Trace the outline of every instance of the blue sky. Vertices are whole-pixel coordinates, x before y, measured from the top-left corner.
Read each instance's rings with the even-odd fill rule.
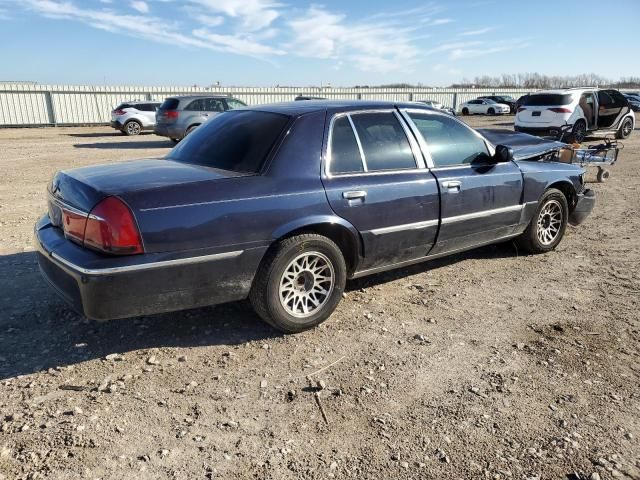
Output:
[[[605,4],[595,0],[540,0],[536,1],[460,0],[426,2],[369,0],[309,2],[281,0],[0,0],[0,80],[32,80],[40,83],[134,85],[210,85],[217,81],[224,85],[268,86],[277,85],[300,86],[326,84],[341,86],[403,82],[439,86],[485,74],[536,72],[552,75],[592,73],[615,79],[624,76],[640,76],[639,45],[640,0],[621,0]]]

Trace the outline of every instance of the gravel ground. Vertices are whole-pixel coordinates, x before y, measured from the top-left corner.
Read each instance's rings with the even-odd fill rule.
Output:
[[[106,128],[0,129],[0,475],[0,479],[131,479],[263,478],[268,479],[362,478],[507,479],[579,479],[640,478],[640,311],[640,131],[633,134],[606,184],[591,184],[599,196],[595,211],[583,226],[571,228],[556,251],[542,256],[522,256],[510,242],[348,283],[346,297],[330,320],[313,331],[286,337],[260,322],[247,303],[103,323],[90,322],[69,310],[46,286],[37,269],[31,241],[32,225],[45,208],[45,185],[56,169],[166,154],[171,144],[150,134],[128,139]],[[510,127],[512,118],[471,118],[473,124]]]

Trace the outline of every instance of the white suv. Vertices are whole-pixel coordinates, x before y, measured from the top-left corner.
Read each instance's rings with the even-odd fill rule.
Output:
[[[562,137],[561,140],[572,142],[582,142],[588,133],[609,134],[615,134],[616,138],[623,139],[629,137],[635,127],[635,117],[626,98],[618,90],[590,88],[573,88],[569,89],[541,91],[527,96],[521,102],[516,114],[514,130],[539,135],[547,135]]]
[[[144,130],[153,130],[156,122],[156,110],[160,107],[160,102],[144,101],[131,101],[122,103],[111,112],[111,127],[120,131],[126,135],[138,135]]]

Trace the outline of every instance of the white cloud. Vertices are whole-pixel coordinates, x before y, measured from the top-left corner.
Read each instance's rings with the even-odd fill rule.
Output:
[[[144,1],[140,0],[135,0],[130,2],[130,7],[140,13],[145,14],[149,12],[149,8],[148,4]]]
[[[487,28],[483,28],[474,30],[470,30],[459,33],[458,36],[471,36],[482,35],[489,32],[493,30],[493,28],[491,27],[485,27]]]
[[[240,35],[226,35],[214,33],[204,29],[196,29],[192,32],[195,37],[204,41],[211,46],[216,46],[220,49],[243,55],[258,57],[276,55],[283,55],[287,53],[279,49],[256,42],[252,38]]]
[[[192,4],[197,5],[211,12],[217,13],[221,13],[230,17],[239,19],[244,30],[253,31],[268,27],[275,20],[280,16],[279,8],[284,5],[266,0],[190,0]]]
[[[429,23],[432,25],[442,25],[447,24],[453,22],[453,19],[449,18],[439,18],[441,19],[436,19]]]
[[[345,60],[363,70],[370,71],[389,72],[401,67],[407,68],[419,53],[409,37],[410,30],[394,27],[382,21],[348,22],[345,15],[330,12],[321,7],[311,6],[304,15],[288,22],[293,34],[293,40],[289,46],[293,54],[306,57]]]

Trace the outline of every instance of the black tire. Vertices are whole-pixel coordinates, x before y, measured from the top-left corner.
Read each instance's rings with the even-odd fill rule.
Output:
[[[461,114],[467,116],[465,115],[469,115],[469,111],[466,107],[462,109]]]
[[[123,129],[123,133],[128,136],[136,136],[140,134],[142,130],[142,126],[139,121],[133,120],[129,120],[124,124]]]
[[[187,137],[187,136],[195,130],[199,125],[192,125],[188,127],[185,133],[183,138]]]
[[[487,112],[490,115],[495,115],[495,109],[493,108],[489,108]]]
[[[633,131],[633,122],[631,118],[627,117],[623,121],[620,127],[616,133],[616,139],[625,139],[629,137]]]
[[[535,213],[526,229],[521,236],[516,239],[516,242],[519,247],[530,253],[545,253],[555,249],[562,239],[565,233],[569,212],[567,200],[563,192],[554,188],[550,188],[542,195]],[[545,210],[548,205],[552,212],[558,211],[561,216],[558,223],[558,218],[546,213],[549,210]],[[553,231],[553,235],[542,232],[541,229]]]
[[[569,136],[569,143],[582,143],[585,138],[587,133],[586,126],[586,122],[583,120],[577,120],[574,125],[571,133]]]
[[[263,320],[284,333],[297,333],[314,327],[326,320],[333,312],[342,298],[347,275],[346,265],[342,252],[332,240],[318,234],[302,234],[285,239],[273,247],[265,256],[256,275],[249,297],[256,312]],[[328,288],[329,284],[325,281],[318,283],[312,273],[308,274],[303,270],[296,272],[292,266],[298,262],[303,262],[306,257],[312,264],[315,259],[319,269],[332,277],[332,287],[327,290],[318,286],[322,283]],[[308,299],[311,294],[321,305],[311,306],[312,310],[308,312],[297,312],[299,304],[301,310],[310,303],[296,298],[304,297]],[[328,293],[319,299],[316,286]],[[290,296],[292,304],[287,301],[286,296]],[[287,282],[293,288],[289,288]]]
[[[600,167],[598,168],[597,177],[597,182],[602,183],[606,182],[609,179],[610,175],[610,171],[604,168]]]

